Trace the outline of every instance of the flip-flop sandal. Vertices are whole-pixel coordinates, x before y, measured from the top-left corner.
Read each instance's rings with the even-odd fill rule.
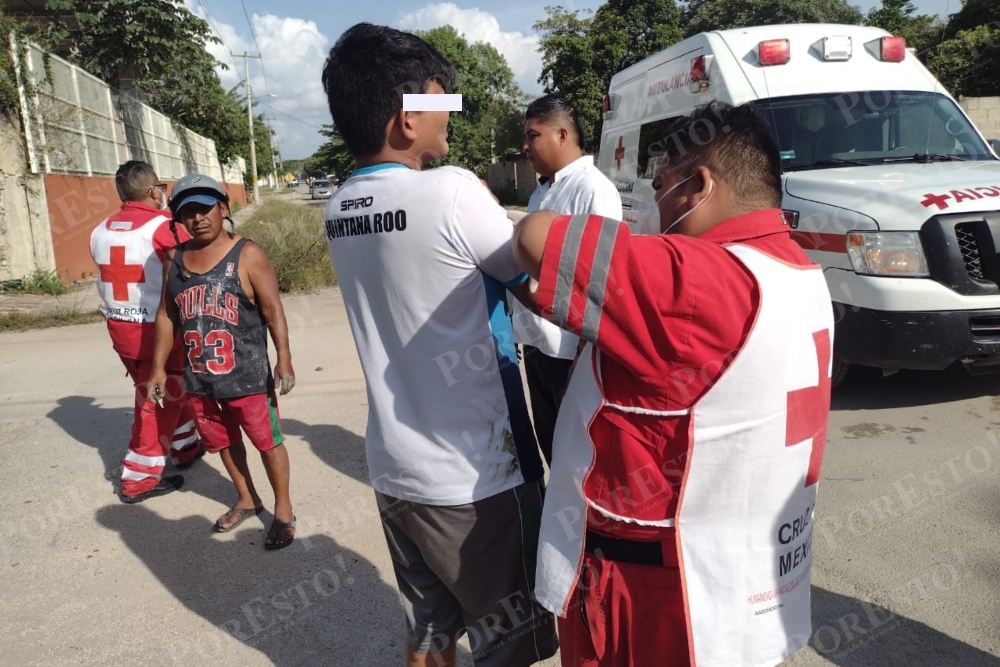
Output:
[[[253,508],[241,508],[233,507],[229,509],[223,517],[216,521],[213,527],[214,532],[221,533],[225,533],[234,529],[244,521],[247,517],[258,515],[264,511],[264,506]],[[235,516],[239,516],[238,520],[233,524],[224,527],[221,522],[224,519],[228,521]]]
[[[291,522],[285,523],[275,521],[269,530],[264,545],[265,550],[277,550],[288,546],[293,542],[295,535],[294,531],[283,540],[277,541],[278,534],[289,529],[294,529],[296,525],[295,516]]]

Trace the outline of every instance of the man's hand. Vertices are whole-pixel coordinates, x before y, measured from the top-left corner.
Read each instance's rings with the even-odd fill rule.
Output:
[[[279,395],[284,395],[290,392],[295,385],[295,375],[290,361],[283,359],[279,359],[275,366],[274,374],[277,381],[276,384],[279,390]]]
[[[163,408],[163,400],[166,396],[166,389],[167,375],[165,370],[154,368],[151,373],[147,385],[147,400],[156,402],[159,407]]]

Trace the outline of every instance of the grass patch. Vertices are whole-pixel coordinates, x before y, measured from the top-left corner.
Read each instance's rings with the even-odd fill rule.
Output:
[[[329,254],[325,232],[323,209],[272,199],[263,202],[248,221],[240,226],[239,232],[258,243],[264,250],[275,269],[280,290],[286,292],[312,290],[337,284]]]
[[[22,331],[81,324],[88,324],[105,320],[97,310],[82,311],[78,308],[60,308],[48,313],[37,314],[33,313],[20,313],[0,314],[0,332]]]
[[[56,271],[49,271],[38,269],[25,278],[5,281],[0,285],[0,292],[6,291],[11,293],[57,295],[62,295],[71,291],[71,287],[62,283]]]

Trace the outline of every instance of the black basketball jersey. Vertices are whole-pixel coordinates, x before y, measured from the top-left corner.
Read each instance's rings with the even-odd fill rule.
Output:
[[[258,307],[250,301],[240,282],[239,261],[241,250],[247,239],[239,240],[223,259],[208,272],[200,274],[189,271],[182,261],[187,242],[178,246],[168,278],[168,293],[178,308],[182,340],[185,346],[184,386],[189,393],[213,395],[217,398],[230,398],[268,392],[274,387],[267,349],[266,326]]]

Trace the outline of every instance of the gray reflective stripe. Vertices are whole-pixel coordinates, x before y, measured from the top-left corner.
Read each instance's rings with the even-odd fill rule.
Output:
[[[581,333],[582,338],[592,342],[596,341],[600,324],[605,296],[611,258],[619,226],[618,222],[608,218],[603,218],[602,224],[590,274],[590,281],[588,285],[588,296]]]
[[[588,215],[574,215],[569,222],[561,251],[553,303],[553,320],[560,325],[565,325],[568,320],[569,307],[582,237]]]

